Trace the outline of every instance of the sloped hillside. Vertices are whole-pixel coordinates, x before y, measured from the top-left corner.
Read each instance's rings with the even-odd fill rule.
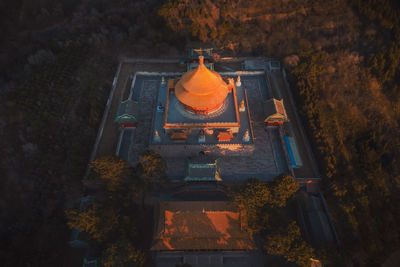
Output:
[[[272,55],[276,56],[287,55],[308,48],[322,49],[337,45],[355,42],[358,37],[358,19],[349,6],[340,1],[308,1],[304,0],[290,1],[266,1],[258,0],[249,2],[240,0],[214,1],[209,0],[201,1],[180,0],[176,1],[170,1],[159,10],[159,14],[164,18],[171,30],[193,39],[213,42],[218,47],[230,49],[236,53]]]
[[[400,213],[398,207],[400,182],[399,155],[400,108],[399,77],[400,52],[399,43],[400,34],[399,7],[396,1],[344,1],[309,1],[305,0],[283,1],[244,1],[238,0],[216,1],[200,1],[179,0],[167,2],[159,11],[171,30],[194,40],[213,43],[218,47],[237,55],[259,55],[283,57],[303,117],[323,174],[323,188],[348,260],[361,266],[380,264],[399,248],[399,223]],[[322,249],[319,256],[332,255],[332,251]],[[324,263],[329,264],[329,259]]]

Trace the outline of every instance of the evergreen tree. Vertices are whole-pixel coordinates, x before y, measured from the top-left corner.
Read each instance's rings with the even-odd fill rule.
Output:
[[[266,237],[266,242],[264,248],[267,253],[268,254],[281,256],[285,258],[290,262],[294,262],[300,266],[310,266],[310,260],[313,256],[313,249],[306,243],[302,239],[300,230],[295,221],[292,221],[288,226],[279,228],[270,233]]]
[[[101,262],[104,267],[139,267],[144,265],[145,261],[145,255],[143,251],[136,249],[128,239],[124,237],[113,243],[104,250],[101,258]]]
[[[271,196],[269,202],[273,207],[282,207],[286,206],[288,199],[292,198],[299,188],[297,183],[293,178],[293,177],[287,174],[286,175],[282,175],[277,177],[272,180],[270,188],[271,188]]]

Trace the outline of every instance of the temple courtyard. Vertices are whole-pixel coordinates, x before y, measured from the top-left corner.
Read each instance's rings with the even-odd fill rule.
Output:
[[[168,175],[173,180],[183,179],[186,158],[195,158],[200,153],[219,158],[221,177],[226,182],[234,182],[240,180],[245,180],[250,177],[255,177],[261,179],[271,179],[279,174],[288,172],[288,166],[282,144],[280,133],[278,129],[269,129],[265,127],[262,101],[271,98],[272,93],[266,82],[263,72],[251,71],[247,72],[240,71],[227,73],[221,72],[221,76],[237,79],[240,74],[242,84],[237,89],[237,97],[241,99],[244,97],[244,87],[247,93],[248,107],[245,111],[250,113],[240,114],[240,128],[237,136],[228,142],[219,142],[211,137],[203,143],[199,143],[195,138],[189,139],[184,142],[176,142],[167,137],[162,130],[162,120],[163,112],[159,110],[158,105],[164,104],[162,100],[165,95],[165,83],[161,80],[170,77],[180,76],[167,73],[136,73],[135,81],[129,92],[132,98],[140,103],[140,112],[136,128],[125,130],[122,137],[119,155],[127,160],[134,166],[138,161],[141,154],[150,148],[160,152],[166,160],[168,167]],[[185,116],[184,111],[180,110],[176,102],[171,101],[174,107],[178,107],[172,120],[194,120],[189,116]],[[250,130],[251,140],[245,143],[242,139],[245,130]],[[224,113],[211,116],[211,120],[223,119]],[[154,133],[157,129],[160,141],[154,141]],[[223,103],[228,106],[227,109],[231,103]]]
[[[91,157],[91,161],[96,158],[113,154],[124,159],[133,167],[137,165],[142,154],[148,150],[155,150],[165,159],[168,168],[167,174],[173,184],[161,192],[157,192],[147,199],[147,204],[154,209],[154,228],[151,248],[153,261],[157,267],[173,267],[177,264],[188,263],[195,267],[214,266],[260,266],[271,259],[263,253],[251,235],[245,231],[246,221],[239,210],[230,205],[226,190],[230,186],[243,183],[250,177],[266,181],[285,173],[291,174],[306,192],[314,192],[318,190],[319,173],[293,100],[284,70],[276,60],[263,59],[212,61],[211,57],[205,58],[201,53],[182,62],[182,60],[156,59],[122,59],[116,74]],[[327,225],[326,221],[315,219],[316,224]]]

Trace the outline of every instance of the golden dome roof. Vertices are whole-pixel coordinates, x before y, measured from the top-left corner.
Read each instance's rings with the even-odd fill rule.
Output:
[[[199,56],[199,65],[195,70],[191,70],[184,74],[175,86],[175,94],[178,100],[187,108],[200,113],[207,113],[219,108],[225,99],[231,86],[224,82],[221,76],[216,72],[209,70],[203,63],[203,57]]]

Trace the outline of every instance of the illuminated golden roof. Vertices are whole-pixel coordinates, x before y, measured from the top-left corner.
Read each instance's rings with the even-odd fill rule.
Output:
[[[155,251],[190,250],[252,250],[257,249],[250,234],[245,231],[246,224],[239,211],[233,208],[230,202],[220,201],[161,201],[159,205],[156,230],[151,250]]]
[[[175,94],[178,100],[185,106],[195,110],[207,112],[217,109],[224,101],[229,91],[231,85],[225,83],[218,73],[210,70],[203,64],[203,57],[199,56],[199,66],[195,69],[189,71],[183,75],[175,87]]]

